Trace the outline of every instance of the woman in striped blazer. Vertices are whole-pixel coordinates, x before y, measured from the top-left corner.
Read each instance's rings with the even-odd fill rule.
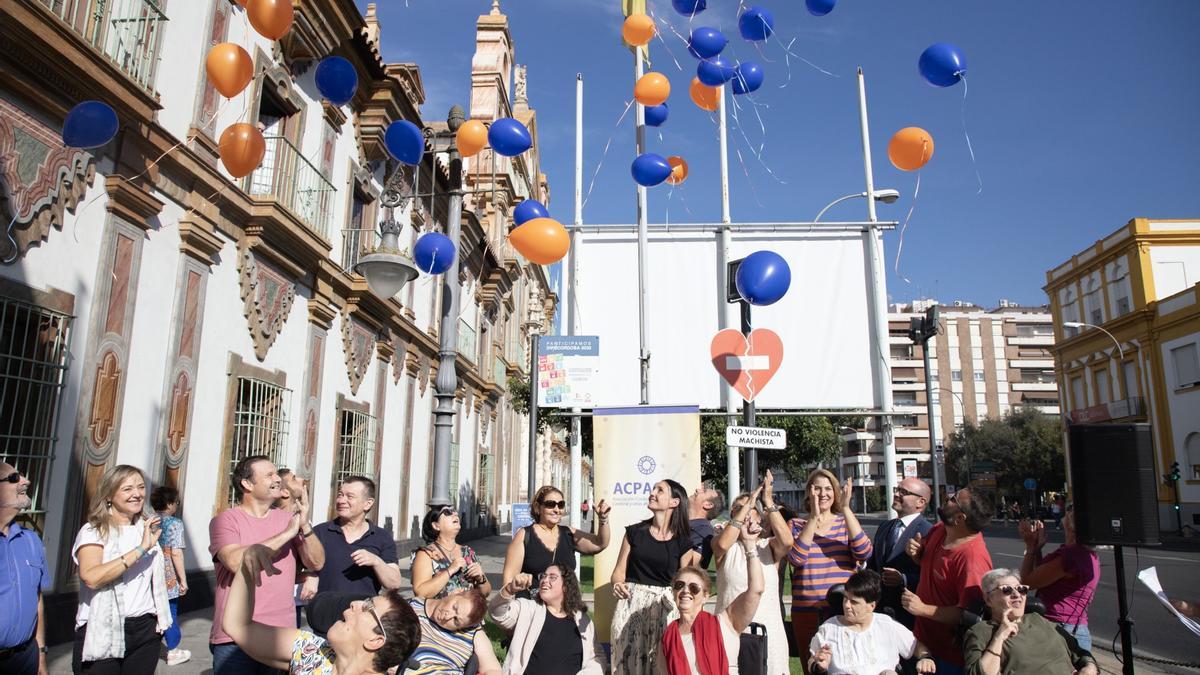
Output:
[[[831,586],[845,582],[872,553],[871,540],[864,532],[850,506],[853,483],[851,478],[843,488],[834,474],[823,468],[810,473],[805,490],[808,517],[790,520],[794,543],[787,556],[792,568],[792,627],[806,672],[809,659],[809,645],[827,611],[826,594]]]

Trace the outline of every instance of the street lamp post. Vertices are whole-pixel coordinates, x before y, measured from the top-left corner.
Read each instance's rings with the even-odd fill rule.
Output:
[[[1087,327],[1096,329],[1102,332],[1112,340],[1118,351],[1119,358],[1118,367],[1118,377],[1120,384],[1122,394],[1128,399],[1128,383],[1125,378],[1124,359],[1124,354],[1123,349],[1120,343],[1113,334],[1099,326],[1085,322],[1067,321],[1063,321],[1063,327],[1082,328]]]
[[[893,203],[899,199],[900,194],[898,190],[892,189],[879,189],[874,191],[874,200],[889,204]],[[833,206],[844,201],[857,198],[867,198],[867,192],[846,195],[831,202],[821,209],[813,220],[813,222],[819,222],[821,217]]]

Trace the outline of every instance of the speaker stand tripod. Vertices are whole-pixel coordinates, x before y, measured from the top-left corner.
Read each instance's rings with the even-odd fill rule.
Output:
[[[1117,577],[1117,589],[1119,609],[1119,617],[1118,622],[1121,641],[1123,675],[1133,675],[1135,671],[1133,662],[1132,631],[1133,622],[1129,617],[1129,611],[1125,578],[1125,571],[1123,553],[1123,547],[1115,544],[1112,549],[1115,560],[1115,570]]]

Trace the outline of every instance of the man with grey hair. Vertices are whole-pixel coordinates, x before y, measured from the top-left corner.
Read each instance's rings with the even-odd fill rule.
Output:
[[[49,584],[44,546],[37,533],[14,522],[17,515],[31,506],[31,499],[28,493],[31,481],[8,462],[0,461],[0,597],[5,601],[0,607],[0,671],[8,675],[32,675],[47,671],[42,592]]]
[[[990,615],[989,621],[980,621],[968,630],[964,639],[964,650],[966,673],[1070,672],[1080,675],[1097,675],[1097,664],[1089,652],[1081,648],[1074,638],[1059,626],[1039,615],[1025,613],[1028,586],[1020,583],[1019,573],[1011,569],[996,568],[983,575],[980,583]]]
[[[724,498],[721,492],[714,487],[711,480],[706,480],[699,485],[689,498],[688,507],[688,515],[691,534],[691,548],[701,555],[700,565],[703,569],[707,569],[712,556],[711,540],[716,533],[711,521],[722,513],[724,506]]]

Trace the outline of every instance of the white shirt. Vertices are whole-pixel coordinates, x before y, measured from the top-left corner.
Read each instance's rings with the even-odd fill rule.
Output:
[[[841,617],[833,617],[821,624],[809,645],[813,654],[826,644],[831,648],[831,661],[828,675],[860,675],[866,673],[879,673],[895,669],[901,658],[911,658],[917,642],[911,631],[886,615],[874,613],[870,627],[863,631],[857,631],[842,623]]]
[[[152,590],[152,556],[157,554],[151,551],[123,572],[118,586],[124,618],[157,613]],[[110,536],[118,537],[117,552],[129,553],[142,543],[142,523],[110,529]],[[104,548],[105,542],[90,524],[86,524],[80,529],[72,548],[72,559],[78,564],[77,552],[81,546],[94,544]],[[79,590],[79,602],[75,625],[78,629],[88,622],[91,598],[96,592],[81,583]],[[106,563],[116,558],[104,556],[101,562]]]
[[[900,517],[903,526],[901,530],[907,529],[915,519],[921,515],[919,512]]]

